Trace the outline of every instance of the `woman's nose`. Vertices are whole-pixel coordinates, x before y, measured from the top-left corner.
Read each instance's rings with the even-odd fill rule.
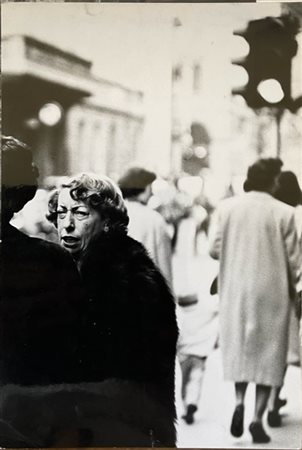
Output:
[[[71,211],[67,211],[65,219],[64,224],[65,229],[68,230],[74,229],[74,219],[73,215]]]

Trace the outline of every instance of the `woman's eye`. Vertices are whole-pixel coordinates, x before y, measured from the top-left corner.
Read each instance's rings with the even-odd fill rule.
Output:
[[[89,214],[87,211],[83,211],[79,210],[74,213],[75,215],[78,219],[82,219],[86,218]]]
[[[60,219],[64,219],[66,215],[66,212],[62,211],[58,211],[57,214]]]

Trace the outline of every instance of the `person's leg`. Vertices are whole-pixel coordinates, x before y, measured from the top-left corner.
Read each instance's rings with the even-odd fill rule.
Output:
[[[187,404],[191,404],[198,405],[201,393],[201,390],[205,367],[206,358],[201,358],[194,356],[192,359],[192,365],[190,374],[190,378],[189,382],[187,386],[187,391],[186,400]]]
[[[191,368],[191,360],[189,355],[183,355],[179,354],[179,359],[181,370],[182,376],[181,393],[182,399],[185,405],[186,405],[186,400],[185,402],[186,397],[187,387],[189,380]]]
[[[230,431],[232,435],[236,437],[240,437],[243,433],[244,425],[244,403],[246,391],[248,383],[246,382],[235,382],[235,386],[236,406],[233,414]]]
[[[279,397],[279,392],[280,394],[281,387],[272,387],[271,389],[270,396],[268,402],[268,410],[271,411],[277,409],[276,406],[278,402],[277,401]]]
[[[236,404],[237,405],[235,406],[244,404],[244,401],[247,387],[248,383],[246,382],[236,382],[235,385]]]
[[[270,427],[279,427],[282,425],[281,416],[279,412],[279,407],[280,401],[279,394],[281,390],[281,387],[273,387],[271,391],[271,392],[268,403],[268,411],[267,420]]]
[[[271,390],[271,386],[257,384],[256,387],[256,399],[254,416],[253,421],[256,422],[262,422],[262,418],[268,402]]]
[[[188,424],[192,424],[194,421],[194,415],[198,409],[198,405],[200,397],[203,377],[204,373],[205,365],[206,358],[203,358],[195,356],[191,356],[191,368],[188,381],[186,388],[185,402],[187,406],[187,410],[185,415],[183,417]]]
[[[262,424],[263,415],[266,409],[270,394],[271,390],[271,386],[256,384],[256,398],[254,415],[253,420],[249,428],[255,443],[266,443],[270,441],[270,437],[266,434]]]
[[[279,412],[280,408],[286,404],[286,400],[280,398],[280,392],[282,388],[282,386],[278,386],[280,387],[272,387],[268,403],[268,414],[267,418],[269,426],[272,427],[280,427],[282,424],[282,420],[281,416]],[[283,379],[284,381],[286,371],[285,367]]]

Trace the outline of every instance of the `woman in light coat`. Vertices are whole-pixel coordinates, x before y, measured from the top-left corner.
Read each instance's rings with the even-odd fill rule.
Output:
[[[225,200],[217,210],[215,224],[211,233],[210,255],[214,258],[220,260],[219,285],[220,307],[220,337],[225,379],[235,381],[236,405],[231,426],[231,433],[238,438],[243,432],[245,391],[249,382],[256,383],[256,399],[254,419],[249,428],[254,442],[267,443],[270,439],[263,429],[262,420],[272,386],[278,386],[282,382],[286,361],[288,341],[288,330],[290,306],[289,295],[289,276],[294,282],[300,265],[300,257],[294,221],[294,209],[272,197],[275,187],[275,181],[282,164],[280,160],[270,158],[259,160],[249,168],[245,188],[246,194]]]

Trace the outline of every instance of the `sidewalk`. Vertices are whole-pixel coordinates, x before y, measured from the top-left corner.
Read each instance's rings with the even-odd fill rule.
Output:
[[[196,415],[196,422],[192,425],[187,425],[181,418],[183,411],[179,393],[180,381],[180,369],[177,367],[177,393],[176,397],[178,416],[178,447],[221,448],[242,448],[289,449],[302,449],[302,388],[301,369],[293,366],[288,369],[282,394],[288,401],[287,405],[281,410],[283,418],[283,426],[279,428],[270,428],[265,424],[266,430],[271,437],[271,442],[267,444],[252,444],[251,437],[247,429],[252,417],[254,405],[254,386],[250,385],[247,392],[245,426],[246,430],[241,438],[237,439],[232,437],[229,432],[230,423],[234,406],[234,393],[232,384],[223,380],[220,349],[218,349],[209,357],[203,386],[199,410]]]

